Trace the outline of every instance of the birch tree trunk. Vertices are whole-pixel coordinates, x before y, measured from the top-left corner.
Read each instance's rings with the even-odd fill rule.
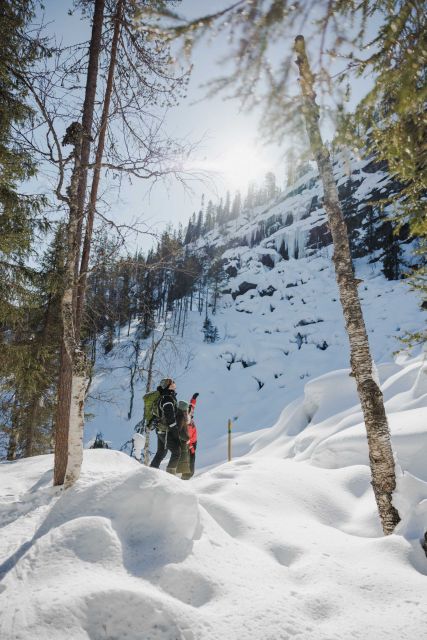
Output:
[[[87,220],[79,277],[76,281],[76,265],[79,256],[82,213],[81,206],[81,185],[86,183],[82,178],[82,171],[87,173],[87,168],[82,165],[83,139],[89,134],[82,129],[79,146],[75,145],[75,165],[70,187],[70,221],[68,233],[69,245],[67,260],[67,284],[62,303],[62,310],[64,338],[64,348],[62,352],[64,356],[63,387],[63,413],[58,413],[62,420],[62,429],[57,429],[61,446],[65,445],[66,439],[68,452],[65,474],[63,478],[64,462],[61,457],[61,466],[58,458],[58,473],[54,473],[54,485],[65,483],[65,488],[70,486],[79,478],[83,456],[84,404],[87,385],[86,360],[84,353],[80,349],[80,336],[94,219],[99,187],[102,158],[103,157],[110,105],[124,0],[118,0],[111,48],[110,61],[105,94],[88,211]],[[96,59],[96,74],[98,69],[99,50],[91,52],[98,55]],[[94,98],[93,87],[88,78],[87,90],[89,86]]]
[[[64,485],[65,489],[71,486],[79,479],[83,457],[84,408],[85,396],[87,384],[86,367],[84,352],[80,351],[74,354],[73,371],[71,389],[71,397],[68,440],[68,458]]]
[[[62,329],[63,333],[61,344],[57,407],[55,423],[55,442],[54,485],[63,485],[67,474],[66,486],[79,476],[77,469],[82,458],[82,450],[78,452],[77,442],[82,442],[83,432],[79,438],[73,430],[83,428],[84,412],[84,398],[80,387],[86,388],[86,383],[81,382],[82,378],[86,379],[84,356],[77,349],[79,342],[79,334],[75,327],[77,296],[76,282],[80,251],[81,234],[87,179],[87,167],[90,155],[91,132],[93,120],[104,14],[105,0],[95,0],[85,95],[82,119],[82,124],[74,123],[68,128],[63,144],[74,144],[74,167],[68,191],[69,207],[69,222],[67,232],[66,274],[63,297],[61,301]],[[72,444],[72,456],[69,461],[69,436]],[[69,423],[73,420],[71,433]]]
[[[322,141],[319,125],[319,109],[316,102],[316,95],[313,87],[314,77],[310,69],[305,49],[304,37],[300,35],[295,40],[295,48],[300,75],[300,83],[303,100],[303,114],[312,152],[316,160],[324,191],[324,207],[328,217],[335,252],[333,258],[341,303],[350,344],[350,358],[352,371],[355,378],[364,418],[368,442],[372,484],[384,533],[390,535],[401,518],[392,503],[392,494],[396,487],[395,468],[390,436],[382,393],[375,378],[365,325],[353,270],[347,230],[340,204],[329,153]]]
[[[69,419],[68,450],[68,460],[65,479],[65,488],[71,486],[79,478],[83,456],[84,407],[87,384],[86,361],[83,351],[76,349],[80,342],[80,336],[84,305],[93,228],[100,178],[101,166],[104,150],[113,83],[124,0],[118,0],[111,49],[110,60],[102,113],[100,129],[90,196],[79,277],[74,279],[76,285],[73,290],[74,326],[74,337],[76,346],[74,353],[74,369],[70,388],[71,404]],[[83,182],[86,189],[86,181],[79,180],[76,201],[77,205],[76,248],[74,255],[74,271],[79,256],[82,213],[80,195],[80,189]],[[98,69],[99,50],[92,53],[97,54],[96,63],[96,73]],[[93,93],[93,81],[91,85],[88,78],[87,88],[90,87]],[[87,168],[82,168],[87,176]]]
[[[73,404],[80,401],[76,394],[77,381],[73,381],[73,377],[81,378],[81,370],[82,358],[76,358],[77,346],[75,332],[73,307],[74,271],[77,249],[78,203],[78,186],[80,177],[83,130],[80,123],[74,122],[68,127],[63,142],[64,146],[69,144],[73,146],[74,165],[68,190],[69,212],[69,220],[67,230],[67,243],[64,282],[64,289],[61,301],[62,334],[61,347],[60,370],[58,385],[58,400],[55,429],[54,485],[63,485],[69,462],[69,442],[70,420],[71,415],[75,417],[79,411]],[[74,469],[75,465],[72,460],[71,464]]]

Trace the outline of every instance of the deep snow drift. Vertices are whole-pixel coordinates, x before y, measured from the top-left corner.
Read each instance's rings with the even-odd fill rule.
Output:
[[[289,640],[296,637],[306,640],[358,639],[411,640],[424,637],[427,617],[426,582],[427,560],[418,541],[427,525],[427,473],[425,463],[427,448],[427,369],[420,358],[379,368],[398,462],[398,489],[395,499],[403,519],[394,536],[382,537],[370,483],[366,444],[353,382],[346,371],[336,371],[307,383],[304,396],[286,407],[275,427],[237,437],[250,452],[234,461],[201,473],[189,482],[143,466],[119,451],[86,450],[81,480],[65,493],[51,487],[53,457],[43,456],[1,465],[1,573],[5,576],[0,587],[1,639],[88,640],[179,640]]]

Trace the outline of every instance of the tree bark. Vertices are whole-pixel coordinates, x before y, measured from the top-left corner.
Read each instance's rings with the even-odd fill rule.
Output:
[[[138,337],[133,343],[133,347],[134,351],[133,355],[134,357],[134,361],[130,367],[130,401],[128,413],[127,417],[129,421],[132,416],[133,411],[135,388],[135,378],[138,371],[138,363],[140,352],[140,343]]]
[[[11,423],[11,429],[9,434],[9,438],[6,458],[8,461],[12,461],[16,459],[18,444],[19,436],[19,432],[16,425],[16,399],[14,403],[14,408],[12,412]]]
[[[83,457],[84,406],[85,394],[87,385],[86,370],[86,366],[84,353],[80,351],[74,354],[73,371],[71,386],[71,399],[69,423],[68,444],[68,457],[64,485],[65,489],[71,486],[79,479]]]
[[[79,477],[83,453],[84,399],[86,384],[86,367],[84,354],[79,350],[80,333],[88,264],[89,262],[95,207],[97,199],[101,164],[105,141],[105,135],[108,117],[120,24],[124,0],[118,0],[115,25],[105,99],[103,108],[94,175],[92,186],[80,272],[80,277],[76,284],[75,275],[80,248],[81,218],[81,186],[86,187],[86,179],[81,176],[88,171],[82,166],[83,144],[88,134],[82,129],[79,144],[75,144],[75,164],[69,190],[70,214],[66,276],[67,283],[62,301],[63,342],[58,400],[58,411],[55,448],[55,459],[58,458],[54,473],[54,485],[63,484],[67,487],[72,485]],[[103,6],[102,13],[98,12],[97,18],[96,33],[102,28]],[[97,59],[90,68],[91,76],[98,73]],[[91,83],[88,76],[88,86],[93,93],[93,76]],[[99,50],[91,53],[99,56]]]
[[[153,330],[152,339],[151,352],[150,354],[147,373],[146,393],[149,393],[151,389],[155,356],[157,349],[159,346],[165,335],[165,329],[162,334],[157,341],[155,341],[154,332]],[[144,457],[144,463],[147,467],[150,463],[149,450],[150,436],[150,432],[146,427],[145,432]]]
[[[107,80],[104,99],[95,163],[88,209],[86,227],[77,290],[76,325],[76,332],[78,337],[80,335],[86,288],[88,265],[89,267],[90,252],[94,220],[97,203],[102,161],[104,152],[105,142],[113,85],[114,74],[117,57],[117,51],[124,4],[124,0],[118,0],[114,22],[115,20]]]
[[[25,438],[24,457],[31,457],[33,454],[35,427],[39,404],[39,398],[33,398],[31,401],[30,409],[25,431]]]
[[[188,310],[188,299],[186,295],[185,299],[184,308],[183,322],[182,324],[181,337],[185,336],[184,335],[185,326],[187,318]]]
[[[391,533],[401,518],[392,503],[392,494],[396,487],[395,468],[388,424],[381,390],[375,378],[370,350],[355,278],[353,272],[347,229],[340,204],[329,153],[322,141],[319,125],[319,111],[313,86],[314,78],[308,63],[303,36],[298,36],[295,41],[295,48],[300,75],[300,83],[303,100],[303,114],[312,152],[316,160],[324,191],[324,207],[328,217],[335,252],[333,258],[341,303],[350,344],[350,358],[352,371],[355,378],[364,418],[368,442],[372,484],[385,536]]]
[[[99,63],[99,58],[101,50],[102,33],[104,20],[104,16],[105,0],[95,0],[91,38],[89,48],[89,57],[85,93],[82,116],[82,124],[84,135],[82,143],[81,156],[81,164],[82,168],[78,188],[77,252],[75,266],[75,278],[77,282],[79,270],[80,250],[86,195],[88,172],[87,168],[89,163],[92,138],[92,133],[93,119],[96,95]],[[76,306],[79,302],[75,300]]]
[[[75,437],[74,429],[83,417],[84,408],[81,404],[81,388],[87,385],[80,380],[85,377],[84,368],[84,357],[81,353],[75,358],[80,334],[76,330],[76,315],[77,297],[76,280],[79,262],[81,235],[90,151],[91,134],[95,101],[104,14],[105,0],[95,0],[94,14],[89,52],[89,59],[82,121],[78,135],[67,141],[74,145],[74,167],[68,191],[69,203],[69,222],[67,232],[67,248],[65,286],[61,302],[62,332],[57,409],[55,424],[55,444],[54,485],[71,484],[71,478],[77,479],[80,469],[78,461],[82,457],[82,453],[77,453],[75,444],[79,439]],[[69,451],[70,418],[73,419],[71,438],[73,452]]]
[[[77,346],[75,332],[73,307],[74,275],[74,268],[77,251],[78,199],[77,198],[81,164],[81,150],[83,134],[81,123],[72,123],[67,130],[63,143],[73,145],[74,164],[68,192],[69,206],[69,220],[67,230],[67,243],[64,282],[64,289],[61,301],[62,332],[60,362],[60,369],[58,385],[58,398],[55,430],[54,486],[64,484],[69,456],[68,443],[70,424],[70,413],[75,409],[71,410],[73,385],[73,368]]]

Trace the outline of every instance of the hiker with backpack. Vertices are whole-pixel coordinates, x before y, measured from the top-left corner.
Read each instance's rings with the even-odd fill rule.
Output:
[[[194,475],[195,467],[195,457],[197,445],[197,429],[196,425],[194,421],[194,413],[197,400],[199,393],[195,393],[192,397],[189,404],[189,412],[188,435],[189,466],[189,472],[182,475],[182,479],[190,479]]]
[[[190,473],[189,448],[189,435],[188,431],[189,423],[189,403],[180,400],[178,403],[177,415],[178,431],[181,443],[181,454],[177,469],[177,474],[182,474],[180,478],[185,479]]]
[[[157,402],[157,406],[153,408],[154,420],[153,420],[157,435],[157,451],[150,465],[152,468],[159,468],[162,461],[170,450],[171,454],[166,470],[168,472],[175,475],[181,454],[181,443],[177,418],[177,410],[176,383],[170,378],[166,378],[161,380],[157,390],[159,394],[159,398]]]

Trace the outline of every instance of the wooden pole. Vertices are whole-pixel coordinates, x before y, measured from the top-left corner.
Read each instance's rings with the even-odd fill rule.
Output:
[[[232,458],[231,438],[232,428],[232,422],[230,418],[228,421],[228,461],[230,462]]]

